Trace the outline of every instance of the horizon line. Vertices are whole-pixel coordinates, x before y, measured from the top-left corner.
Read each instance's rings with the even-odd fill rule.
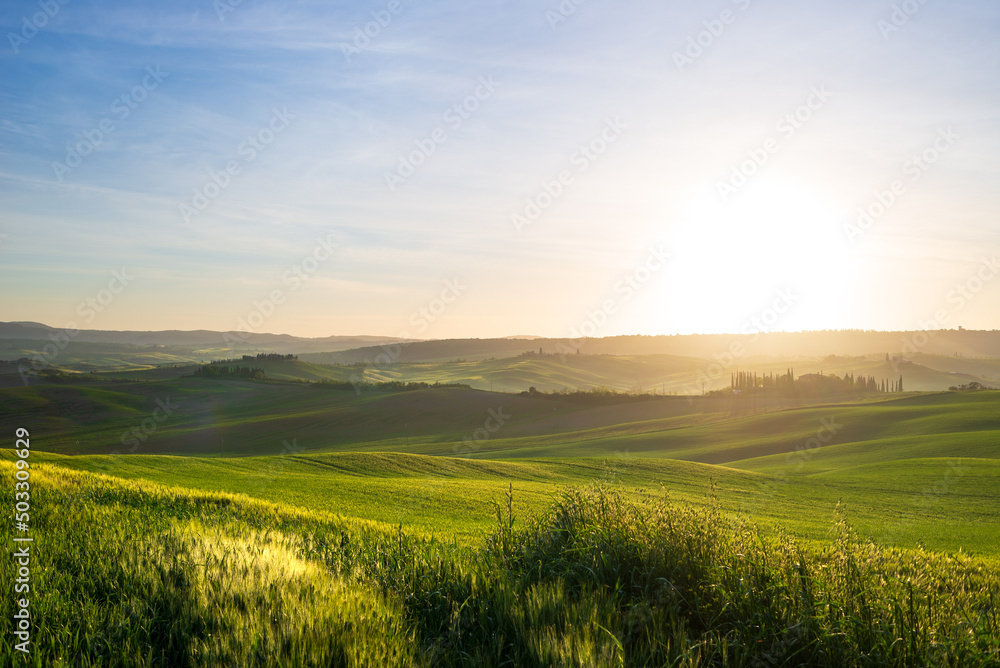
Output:
[[[596,340],[636,337],[650,337],[755,336],[785,334],[857,333],[874,334],[902,334],[924,332],[998,332],[1000,329],[971,329],[960,326],[953,328],[919,329],[877,329],[855,328],[803,330],[757,330],[746,332],[704,332],[647,334],[641,333],[619,334],[603,336],[545,336],[523,335],[491,336],[460,336],[422,339],[376,334],[330,334],[322,336],[306,336],[284,332],[258,332],[235,329],[219,330],[206,328],[190,329],[94,329],[74,328],[76,323],[69,323],[64,327],[56,327],[36,321],[13,321],[0,321],[0,325],[19,325],[26,328],[43,328],[54,331],[75,332],[142,333],[153,334],[171,332],[190,334],[200,332],[249,336],[277,336],[308,340],[318,340],[334,338],[351,339],[373,338],[403,342],[419,342],[465,340],[522,340],[526,341],[549,340],[555,341]]]

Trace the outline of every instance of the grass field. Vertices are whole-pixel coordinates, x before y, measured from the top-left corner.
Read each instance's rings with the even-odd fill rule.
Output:
[[[157,381],[56,384],[0,388],[0,398],[6,409],[0,416],[0,426],[13,429],[21,415],[29,415],[46,434],[46,450],[71,454],[126,452],[133,454],[262,455],[284,453],[283,442],[295,438],[309,452],[354,450],[397,451],[438,455],[454,454],[455,446],[481,429],[494,411],[506,416],[485,442],[479,443],[478,455],[492,457],[610,456],[618,452],[718,463],[783,452],[804,444],[829,420],[838,424],[832,443],[872,441],[886,438],[984,432],[1000,429],[995,392],[903,396],[877,395],[831,399],[824,405],[807,405],[804,400],[698,397],[667,397],[594,406],[574,402],[459,389],[431,389],[403,392],[328,390],[296,383],[264,383],[196,378]]]
[[[0,396],[8,410],[0,416],[0,424],[12,426],[19,415],[29,414],[46,430],[48,450],[75,454],[123,451],[123,435],[156,413],[162,418],[141,442],[141,453],[205,454],[276,454],[282,452],[282,441],[294,436],[309,450],[370,449],[397,450],[411,447],[438,455],[482,427],[491,409],[509,415],[497,435],[532,436],[684,416],[719,417],[732,411],[731,401],[709,398],[664,397],[653,401],[620,404],[592,409],[578,403],[545,401],[506,394],[452,389],[431,389],[408,392],[365,392],[360,395],[350,390],[327,390],[294,383],[263,383],[197,378],[185,378],[167,381],[37,385],[29,387],[0,388]],[[782,400],[758,404],[757,410],[789,405]],[[158,402],[174,406],[169,415]]]
[[[722,369],[712,357],[659,354],[560,354],[550,349],[539,355],[529,342],[507,342],[515,347],[500,355],[463,357],[450,341],[448,355],[404,361],[408,352],[420,346],[401,347],[401,358],[385,359],[385,350],[377,347],[358,358],[350,352],[302,353],[296,361],[255,361],[253,365],[262,368],[274,380],[460,383],[482,390],[519,393],[533,386],[542,391],[584,390],[603,387],[622,392],[642,392],[689,395],[722,388],[729,383],[729,369]],[[241,354],[225,348],[165,345],[106,344],[72,341],[53,358],[46,357],[45,348],[51,342],[0,339],[0,361],[22,358],[50,360],[49,369],[75,374],[95,373],[98,377],[137,380],[170,380],[189,375],[200,365],[212,360],[239,358]],[[739,361],[734,370],[782,374],[792,365],[798,375],[810,373],[872,375],[880,379],[903,378],[905,387],[914,391],[939,391],[975,381],[989,387],[1000,387],[1000,362],[993,359],[959,357],[918,353],[895,362],[878,355],[801,357],[792,362],[783,357],[756,356]],[[0,364],[0,387],[23,384],[17,368]]]
[[[32,435],[32,528],[37,538],[35,655],[43,665],[733,665],[990,666],[1000,661],[1000,636],[994,601],[1000,596],[1000,391],[829,398],[827,402],[699,397],[622,398],[593,404],[457,388],[354,392],[287,382],[251,382],[165,376],[0,388],[0,422],[9,433],[29,419]],[[13,505],[13,466],[3,461],[3,504]]]
[[[826,546],[817,547],[727,516],[710,498],[702,509],[662,500],[636,504],[607,487],[567,490],[534,518],[517,510],[514,496],[497,499],[494,525],[472,545],[444,542],[381,524],[228,494],[200,492],[70,470],[53,461],[36,464],[32,473],[33,531],[37,541],[33,569],[34,656],[39,665],[98,665],[467,666],[762,665],[991,666],[1000,655],[1000,625],[994,608],[1000,585],[995,562],[921,550],[888,550],[858,539],[843,521],[833,516]],[[420,462],[386,457],[354,462],[384,474],[408,476]],[[13,504],[14,465],[2,462],[0,503]],[[15,603],[4,596],[2,629],[8,636]],[[23,659],[6,643],[0,653],[8,666]]]

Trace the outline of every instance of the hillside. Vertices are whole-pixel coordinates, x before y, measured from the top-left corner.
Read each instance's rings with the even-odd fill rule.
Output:
[[[571,355],[576,354],[629,356],[642,355],[670,355],[714,360],[734,350],[743,358],[768,357],[781,359],[818,358],[833,354],[843,356],[862,356],[886,354],[960,356],[966,358],[1000,358],[1000,331],[962,330],[905,331],[891,332],[851,330],[802,332],[765,332],[746,334],[623,336],[599,338],[538,338],[455,339],[420,341],[369,335],[308,338],[283,334],[198,331],[129,332],[125,331],[79,330],[68,337],[72,343],[95,343],[148,346],[177,346],[196,349],[250,352],[311,353],[317,356],[303,360],[318,363],[356,363],[433,362],[515,356],[541,348],[545,354]],[[0,322],[0,340],[50,341],[50,337],[64,335],[60,329],[37,323]]]
[[[278,454],[293,437],[301,451],[395,451],[448,456],[474,442],[474,457],[610,456],[621,452],[713,463],[720,463],[791,451],[801,446],[832,420],[838,427],[827,443],[857,443],[896,438],[932,438],[936,435],[973,434],[1000,430],[1000,392],[947,393],[938,395],[876,395],[833,398],[824,405],[803,405],[801,400],[750,396],[617,398],[590,405],[558,396],[522,396],[459,388],[432,388],[403,391],[336,389],[293,383],[269,383],[191,377],[160,381],[107,381],[0,388],[5,409],[0,415],[2,427],[14,429],[25,414],[46,434],[42,450],[76,454],[113,452],[212,455]],[[314,366],[299,362],[273,363],[303,374]]]
[[[663,458],[671,452],[649,453],[620,447],[600,452],[579,451],[577,456],[493,459],[505,453],[486,449],[486,457],[431,456],[378,451],[318,454],[296,449],[265,457],[174,457],[158,455],[94,455],[69,457],[39,452],[35,462],[210,492],[236,493],[322,512],[333,511],[347,516],[472,540],[491,523],[493,500],[512,484],[516,490],[519,507],[540,510],[559,487],[595,483],[611,485],[636,498],[653,498],[666,490],[674,500],[700,504],[714,484],[723,511],[753,517],[762,524],[777,523],[805,539],[823,541],[837,506],[863,534],[884,545],[924,545],[937,549],[958,549],[1000,558],[1000,548],[994,539],[1000,527],[992,502],[1000,493],[1000,419],[993,410],[1000,402],[998,395],[964,402],[947,395],[922,402],[920,396],[888,406],[838,406],[799,409],[694,427],[699,442],[726,443],[725,450],[700,449],[698,457],[727,461],[722,465]],[[782,451],[772,456],[732,460],[745,453],[737,433],[772,429],[769,436],[744,445]],[[801,448],[816,435],[819,415],[828,424],[843,426],[844,434]],[[781,443],[776,429],[802,430],[798,444]],[[695,436],[681,428],[676,439],[690,443]],[[567,455],[569,450],[549,448],[548,453]],[[972,418],[969,430],[956,426]],[[538,452],[546,452],[543,438]]]
[[[558,356],[532,354],[508,358],[468,361],[398,363],[389,365],[321,364],[305,361],[314,357],[304,354],[298,361],[253,363],[273,379],[309,381],[325,380],[356,383],[409,382],[464,384],[476,389],[504,392],[523,392],[532,387],[544,392],[587,390],[603,388],[621,392],[692,395],[725,387],[729,382],[729,373],[702,359],[660,355],[631,356],[589,355]],[[967,360],[955,366],[966,371],[951,371],[948,358],[925,356],[920,360],[941,369],[910,362],[885,361],[878,356],[860,357],[829,356],[819,359],[804,359],[793,362],[798,375],[811,373],[869,375],[892,381],[902,376],[906,388],[917,391],[942,391],[954,386],[977,382],[988,387],[1000,387],[996,360]],[[192,373],[196,367],[189,365],[147,366],[100,372],[102,378],[154,379],[179,378]],[[763,374],[785,374],[790,362],[758,360],[733,367]]]
[[[181,331],[177,330],[152,331],[68,330],[33,322],[0,322],[0,340],[41,341],[49,342],[54,337],[67,339],[72,343],[94,343],[130,346],[174,346],[197,349],[216,348],[257,350],[266,348],[267,352],[328,351],[344,350],[364,346],[398,343],[407,340],[385,336],[332,336],[311,338],[280,334],[232,331],[225,332],[206,330]]]
[[[311,450],[416,447],[421,443],[437,444],[429,447],[448,449],[483,428],[492,411],[504,414],[502,428],[537,424],[540,431],[555,428],[552,419],[575,414],[588,426],[617,424],[622,418],[647,419],[657,416],[726,411],[726,401],[667,397],[639,405],[625,404],[592,412],[580,404],[550,402],[513,395],[461,389],[429,389],[401,392],[357,391],[292,384],[194,378],[143,382],[46,383],[29,387],[0,388],[0,398],[6,409],[0,413],[0,424],[14,428],[24,415],[31,414],[34,424],[46,431],[44,450],[71,453],[96,453],[127,450],[123,443],[138,437],[141,449],[130,441],[131,452],[214,455],[221,454],[272,454],[281,452],[282,442],[294,436],[302,447]],[[163,403],[172,406],[168,415],[160,408]],[[564,428],[573,428],[574,419],[569,417]],[[161,419],[142,425],[155,415]]]
[[[526,665],[652,665],[697,659],[709,644],[720,658],[730,649],[729,633],[785,637],[791,619],[809,619],[809,665],[823,665],[833,650],[844,666],[879,656],[880,665],[924,665],[943,651],[961,652],[986,667],[1000,649],[991,610],[1000,592],[997,499],[1000,493],[1000,391],[870,394],[814,399],[752,395],[702,396],[504,393],[466,388],[307,384],[361,370],[371,382],[383,371],[289,360],[252,360],[236,364],[261,366],[274,380],[260,382],[187,376],[193,365],[69,375],[0,389],[0,425],[10,433],[28,424],[31,430],[31,532],[40,550],[32,555],[33,612],[53,629],[35,635],[36,653],[50,663],[67,652],[98,665],[108,659],[108,637],[130,666],[154,656],[167,665],[251,665],[264,655],[270,665],[468,665],[467,650],[514,657]],[[538,354],[505,360],[397,365],[425,376],[451,378],[471,368],[521,378],[643,378],[653,368],[667,375],[692,363],[677,357],[574,356],[573,363]],[[825,368],[889,369],[884,359],[824,358]],[[7,506],[14,504],[14,452],[4,451],[0,469]],[[908,373],[949,374],[947,360],[900,366]],[[875,624],[891,639],[915,634],[908,644],[870,634]],[[147,624],[121,624],[140,608]],[[0,650],[0,663],[14,663],[10,646]],[[919,622],[933,642],[910,630]]]
[[[821,358],[829,355],[860,356],[892,354],[909,356],[919,353],[948,356],[960,355],[967,358],[1000,358],[1000,331],[942,330],[931,332],[885,332],[848,330],[811,332],[770,332],[751,334],[640,336],[571,339],[567,338],[524,340],[494,339],[456,339],[436,341],[417,341],[398,346],[370,346],[312,357],[309,361],[324,363],[353,363],[428,362],[513,356],[532,351],[568,356],[576,354],[629,356],[666,355],[700,358],[714,361],[735,349],[740,357],[747,359],[763,357],[791,360],[799,358]]]

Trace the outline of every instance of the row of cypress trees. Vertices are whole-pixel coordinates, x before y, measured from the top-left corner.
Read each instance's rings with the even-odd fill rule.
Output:
[[[761,374],[745,371],[731,373],[730,390],[745,393],[755,393],[788,396],[804,393],[809,394],[818,392],[865,393],[895,393],[904,391],[902,374],[897,380],[879,379],[870,375],[845,374],[843,378],[833,375],[826,376],[813,374],[795,379],[793,368],[789,368],[785,374]]]

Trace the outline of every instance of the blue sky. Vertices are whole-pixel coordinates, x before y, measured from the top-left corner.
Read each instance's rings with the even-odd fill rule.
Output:
[[[6,2],[2,13],[0,163],[0,318],[100,329],[251,329],[302,335],[375,334],[429,337],[711,332],[740,330],[788,290],[795,304],[768,328],[914,329],[926,325],[1000,328],[1000,281],[990,268],[1000,248],[1000,7],[994,2],[770,1],[664,2],[379,1],[354,3],[176,2],[158,4]],[[107,298],[113,271],[135,277]],[[99,297],[106,302],[89,322],[80,304]],[[862,230],[858,208],[879,214]]]

